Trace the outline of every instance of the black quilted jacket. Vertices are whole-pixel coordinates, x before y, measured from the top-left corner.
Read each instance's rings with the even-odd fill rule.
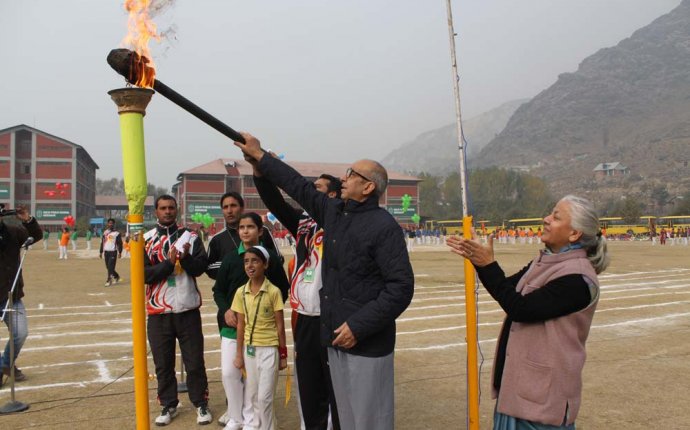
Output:
[[[335,337],[334,330],[346,321],[358,341],[354,348],[345,351],[357,355],[376,357],[387,355],[393,351],[395,344],[395,320],[410,304],[414,290],[414,277],[401,228],[390,214],[384,209],[379,207],[377,198],[371,198],[362,203],[351,200],[332,199],[317,191],[313,185],[288,165],[273,157],[263,156],[259,168],[266,178],[282,189],[303,207],[324,229],[323,287],[320,292],[321,302],[321,344],[329,347]]]

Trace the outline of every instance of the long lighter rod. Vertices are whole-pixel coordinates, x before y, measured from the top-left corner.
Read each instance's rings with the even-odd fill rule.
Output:
[[[466,423],[469,430],[479,430],[479,392],[478,351],[477,304],[476,295],[476,276],[473,265],[468,259],[463,259],[465,280],[466,330],[467,366],[467,419]],[[449,36],[452,64],[452,75],[455,99],[460,171],[460,187],[463,209],[463,234],[466,239],[470,239],[472,235],[472,217],[468,215],[467,192],[467,181],[465,157],[465,143],[463,135],[460,98],[459,79],[456,56],[455,39],[456,34],[454,30],[450,0],[446,0]]]
[[[446,0],[449,36],[451,58],[452,64],[452,75],[455,99],[457,133],[458,139],[459,158],[460,170],[460,184],[462,201],[463,217],[468,216],[467,189],[466,191],[467,178],[464,141],[463,132],[461,106],[458,69],[457,65],[455,39],[456,34],[454,30],[451,6],[451,0]]]

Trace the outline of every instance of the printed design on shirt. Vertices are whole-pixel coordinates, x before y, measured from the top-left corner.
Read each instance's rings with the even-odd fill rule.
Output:
[[[169,279],[164,279],[146,286],[146,292],[147,310],[149,314],[158,314],[173,310],[175,305],[171,301],[175,299],[176,292],[173,290],[177,288],[176,281],[169,282]],[[170,236],[154,234],[146,243],[145,247],[145,251],[150,261],[154,265],[166,260],[170,250],[174,245],[178,236],[183,232],[179,230]],[[174,277],[183,273],[179,259],[171,276]],[[192,244],[197,235],[192,233]],[[194,250],[190,248],[190,254]]]
[[[294,309],[299,309],[303,307],[299,294],[298,284],[303,283],[306,281],[313,282],[316,275],[313,271],[318,267],[322,257],[324,231],[318,228],[317,222],[310,218],[302,218],[298,225],[296,241],[298,247],[302,246],[309,250],[305,259],[295,266],[294,271],[291,277],[290,300],[291,307]]]

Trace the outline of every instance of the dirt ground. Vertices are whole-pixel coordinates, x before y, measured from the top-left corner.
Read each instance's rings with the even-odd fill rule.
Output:
[[[55,241],[45,252],[40,243],[30,251],[25,264],[26,298],[30,334],[17,363],[29,379],[17,384],[16,399],[32,405],[26,413],[0,416],[0,428],[99,429],[134,428],[129,277],[129,259],[120,260],[117,267],[125,282],[109,288],[103,286],[106,270],[96,251],[70,251],[69,259],[58,261]],[[690,372],[690,246],[653,246],[647,242],[610,242],[613,264],[601,277],[602,294],[588,343],[588,358],[584,373],[583,403],[577,423],[578,429],[688,429],[688,376]],[[411,253],[416,279],[416,291],[412,306],[399,318],[396,354],[396,429],[457,429],[466,427],[466,358],[463,271],[461,261],[442,247],[419,247]],[[481,428],[491,428],[492,403],[489,384],[496,337],[504,314],[480,286],[479,293],[479,339],[484,360],[481,370]],[[219,342],[210,280],[204,276],[199,283],[204,299],[203,314],[207,370],[210,383],[210,406],[215,419],[224,412],[224,395],[220,379]],[[518,270],[534,256],[538,245],[497,245],[497,259],[508,274]],[[276,400],[276,412],[280,429],[299,429],[298,416],[294,397],[285,408],[285,372],[281,372]],[[181,394],[180,414],[168,428],[175,429],[196,428],[194,410],[185,394]],[[155,392],[156,382],[149,381],[151,423],[159,412]],[[0,405],[10,400],[7,385],[0,392]],[[4,346],[8,334],[4,327],[0,332]],[[149,359],[149,373],[153,373],[153,364]]]

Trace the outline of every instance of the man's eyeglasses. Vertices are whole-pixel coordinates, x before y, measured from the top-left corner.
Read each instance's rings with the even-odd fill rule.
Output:
[[[373,182],[373,181],[360,173],[356,171],[350,167],[346,171],[346,178],[350,178],[352,174],[354,174],[369,182]]]

